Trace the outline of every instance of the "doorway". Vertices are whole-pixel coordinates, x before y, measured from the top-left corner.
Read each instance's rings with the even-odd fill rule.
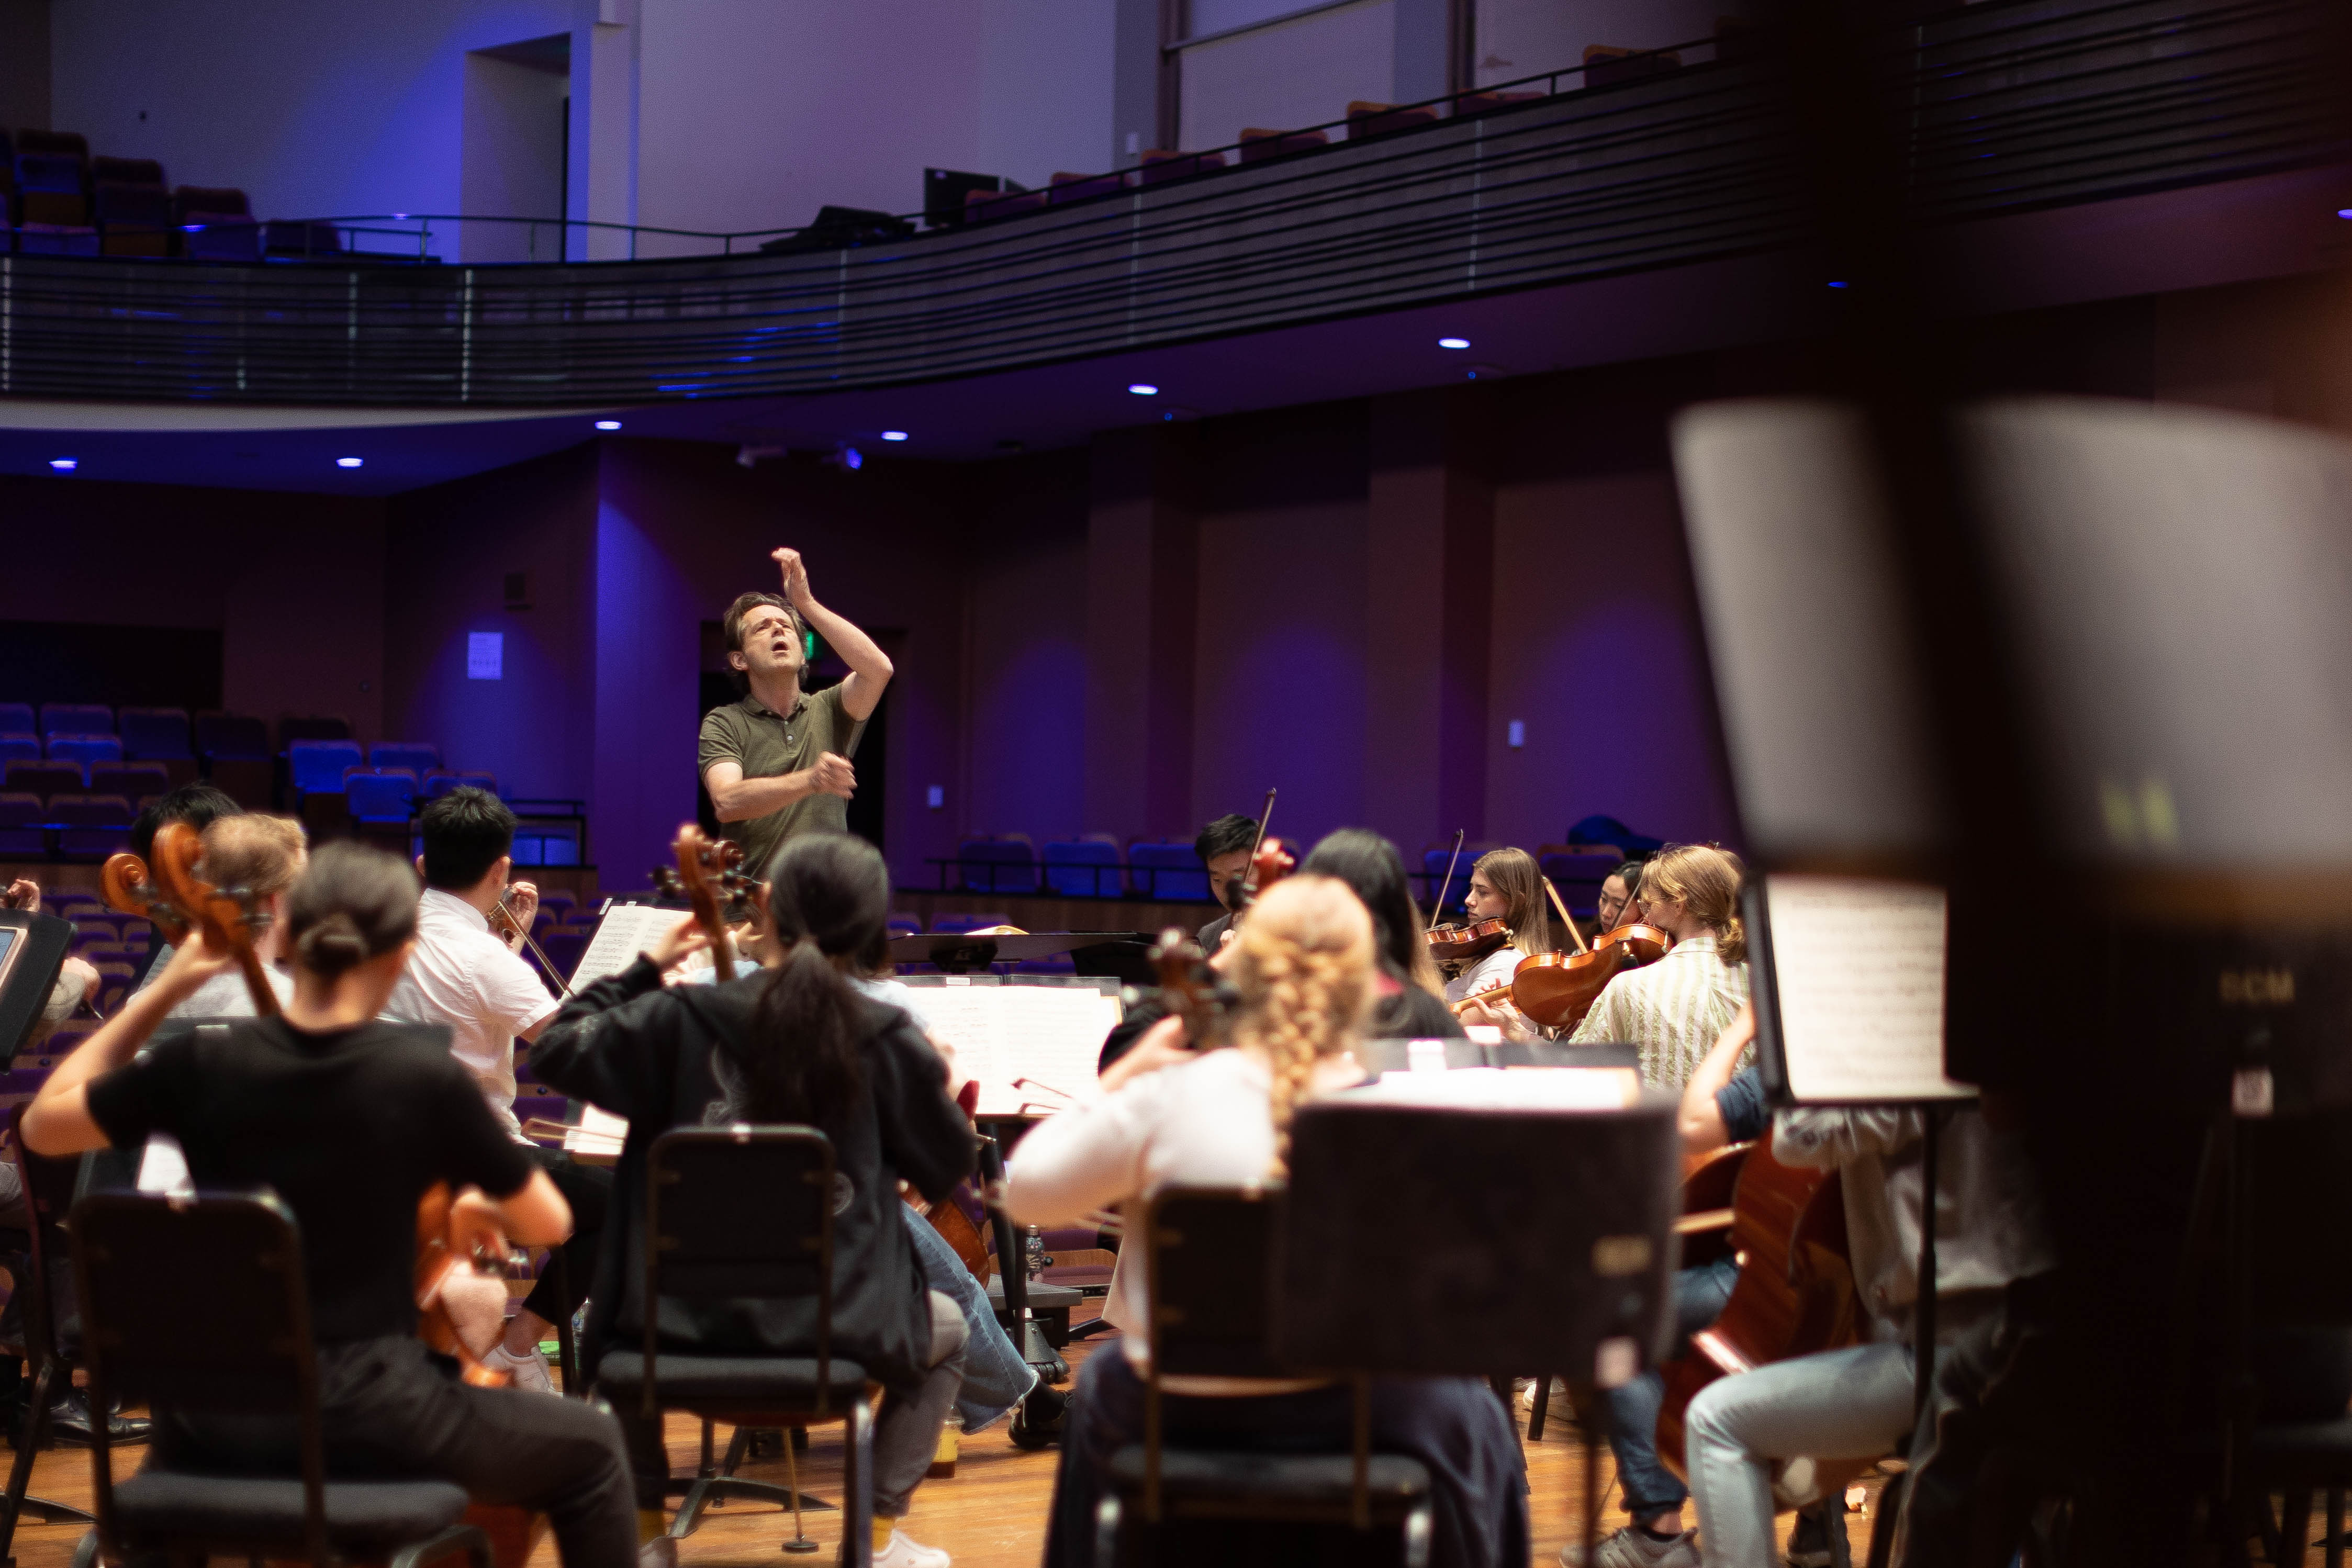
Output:
[[[568,175],[571,35],[558,34],[467,54],[465,66],[460,203],[467,217],[491,221],[467,222],[460,240],[460,258],[467,263],[551,262],[563,259]]]

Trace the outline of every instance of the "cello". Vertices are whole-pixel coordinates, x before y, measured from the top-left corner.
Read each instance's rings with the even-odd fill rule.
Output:
[[[732,840],[709,838],[696,823],[682,824],[673,846],[676,866],[656,868],[652,877],[665,895],[687,898],[695,920],[709,940],[717,980],[723,984],[736,978],[732,935],[725,921],[722,905],[757,901],[761,885],[753,875],[741,869],[742,851]]]

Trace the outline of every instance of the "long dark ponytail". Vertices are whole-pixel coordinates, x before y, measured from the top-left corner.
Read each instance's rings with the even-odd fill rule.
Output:
[[[858,997],[831,961],[845,956],[861,972],[877,969],[886,959],[889,883],[886,863],[869,842],[845,835],[821,834],[791,838],[771,864],[769,906],[773,933],[784,954],[759,995],[749,1037],[720,1047],[733,1070],[732,1109],[751,1121],[824,1124],[849,1105],[862,1086]]]

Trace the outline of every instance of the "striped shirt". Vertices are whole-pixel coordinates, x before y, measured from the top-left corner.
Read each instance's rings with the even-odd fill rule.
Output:
[[[1709,933],[1683,940],[1653,964],[1618,973],[1608,984],[1571,1037],[1571,1043],[1629,1042],[1637,1045],[1644,1084],[1679,1091],[1749,996],[1749,972],[1746,963],[1727,966],[1718,956],[1717,939]]]

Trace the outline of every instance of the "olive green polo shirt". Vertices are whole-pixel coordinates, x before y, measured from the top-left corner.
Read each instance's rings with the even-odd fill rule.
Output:
[[[747,779],[776,777],[813,766],[824,752],[843,752],[854,722],[843,710],[841,683],[802,697],[789,716],[779,716],[751,695],[707,713],[699,731],[698,773],[706,778],[710,766],[720,761],[735,761]],[[722,835],[742,846],[745,868],[764,879],[769,861],[788,837],[811,832],[846,832],[846,801],[836,795],[818,793],[761,817],[720,824]]]

